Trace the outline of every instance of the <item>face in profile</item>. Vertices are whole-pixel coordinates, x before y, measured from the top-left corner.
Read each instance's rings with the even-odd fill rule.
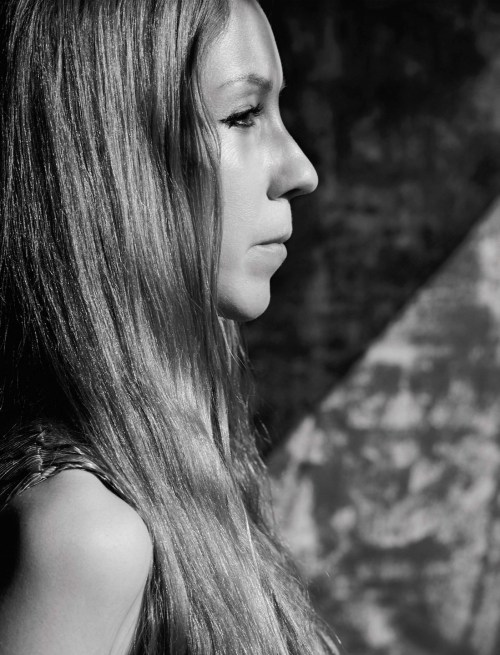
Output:
[[[253,0],[234,0],[232,5],[230,17],[226,30],[210,48],[205,63],[202,79],[203,92],[210,114],[217,126],[221,152],[220,173],[223,209],[223,230],[218,283],[218,308],[221,315],[241,322],[258,317],[267,307],[270,299],[270,279],[286,258],[285,243],[292,233],[290,201],[293,197],[311,192],[317,187],[317,176],[314,168],[284,126],[280,115],[279,97],[283,84],[282,68],[272,30],[260,6]]]

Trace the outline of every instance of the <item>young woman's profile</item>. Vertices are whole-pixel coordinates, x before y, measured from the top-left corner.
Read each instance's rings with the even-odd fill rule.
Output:
[[[268,306],[270,278],[284,260],[291,229],[290,199],[315,189],[317,173],[280,121],[279,96],[283,83],[281,64],[270,27],[256,0],[3,0],[1,21],[0,318],[0,655],[206,655],[313,655],[336,652],[335,646],[313,614],[270,527],[261,488],[262,467],[253,441],[244,386],[244,357],[236,324],[259,316]]]

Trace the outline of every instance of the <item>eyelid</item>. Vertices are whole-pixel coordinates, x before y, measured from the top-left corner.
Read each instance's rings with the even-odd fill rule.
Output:
[[[264,110],[264,105],[260,102],[244,110],[234,112],[230,115],[220,121],[228,127],[239,127],[244,129],[252,127],[254,124],[253,119],[251,123],[242,124],[245,120],[247,121],[251,120],[251,117],[255,118],[261,115]]]

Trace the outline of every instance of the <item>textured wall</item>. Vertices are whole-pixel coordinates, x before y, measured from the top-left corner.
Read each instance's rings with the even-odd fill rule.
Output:
[[[345,643],[347,651],[355,655],[499,655],[500,646],[500,206],[499,202],[448,264],[419,292],[391,328],[378,339],[342,384],[325,399],[315,412],[305,417],[287,441],[271,458],[277,514],[284,534],[312,588],[317,606]]]
[[[260,387],[259,414],[277,441],[338,382],[418,288],[450,254],[500,190],[500,14],[494,14],[494,3],[470,0],[264,0],[279,42],[288,86],[281,97],[285,121],[318,168],[321,183],[316,193],[295,203],[294,235],[290,242],[288,260],[274,279],[272,305],[262,318],[248,326],[248,340]]]

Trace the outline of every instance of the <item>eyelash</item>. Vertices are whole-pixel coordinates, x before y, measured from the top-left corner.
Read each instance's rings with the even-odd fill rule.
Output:
[[[234,127],[238,127],[243,129],[247,129],[255,125],[253,118],[257,117],[262,113],[264,108],[262,104],[260,103],[242,112],[237,112],[222,120],[221,122],[230,128]]]

